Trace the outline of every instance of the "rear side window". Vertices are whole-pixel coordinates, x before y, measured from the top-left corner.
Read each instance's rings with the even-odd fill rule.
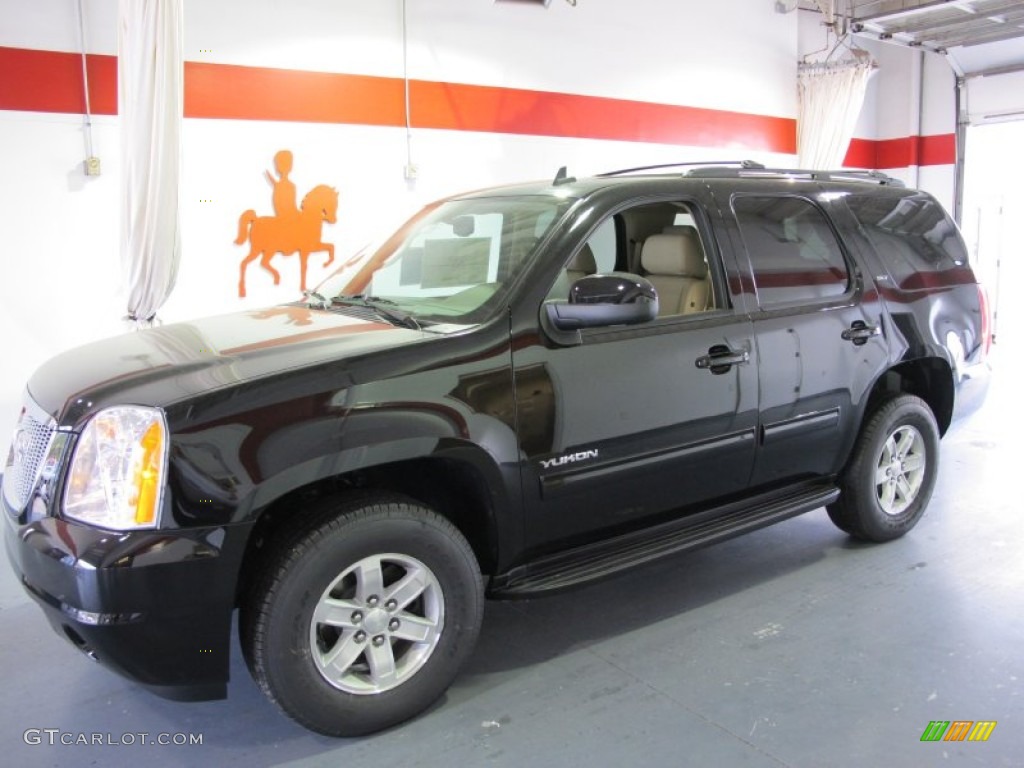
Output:
[[[901,196],[851,195],[846,198],[847,204],[861,225],[896,285],[905,290],[924,287],[928,281],[921,279],[920,273],[934,273],[956,268],[967,263],[967,255],[963,242],[952,221],[936,201],[923,195]]]
[[[733,198],[733,207],[751,264],[759,303],[762,308],[795,302],[818,301],[845,294],[850,284],[849,270],[836,236],[821,211],[807,199],[792,197],[743,196]]]

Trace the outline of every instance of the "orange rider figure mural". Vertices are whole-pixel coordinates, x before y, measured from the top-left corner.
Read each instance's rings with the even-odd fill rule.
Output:
[[[236,244],[241,245],[249,241],[250,251],[240,264],[239,297],[246,297],[246,269],[249,263],[260,256],[260,266],[271,274],[275,285],[280,285],[280,273],[269,263],[275,252],[284,255],[298,253],[300,258],[300,290],[306,290],[307,261],[310,253],[322,251],[329,255],[323,267],[330,265],[334,258],[334,244],[322,242],[322,225],[336,223],[338,200],[338,190],[325,185],[317,185],[304,197],[300,206],[296,206],[296,186],[289,178],[293,157],[289,150],[280,150],[274,155],[275,177],[269,170],[264,174],[273,187],[272,200],[275,216],[257,216],[254,210],[247,210],[240,216]]]
[[[274,155],[275,168],[279,177],[275,179],[270,171],[265,172],[266,177],[273,187],[272,200],[275,216],[279,218],[288,218],[299,215],[299,210],[297,206],[297,194],[295,184],[287,177],[292,168],[293,156],[290,150],[281,150]]]

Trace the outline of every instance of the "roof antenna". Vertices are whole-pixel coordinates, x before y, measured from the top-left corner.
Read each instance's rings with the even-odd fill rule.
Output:
[[[557,186],[565,184],[576,182],[576,177],[569,177],[567,171],[567,166],[562,166],[558,171],[552,183],[553,186]]]

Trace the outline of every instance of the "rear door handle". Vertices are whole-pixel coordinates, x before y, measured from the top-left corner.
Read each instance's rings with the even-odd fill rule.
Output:
[[[863,322],[858,320],[853,323],[851,327],[842,332],[841,336],[844,340],[851,341],[856,345],[862,345],[866,343],[869,338],[875,337],[881,335],[881,330],[879,326],[870,326]]]
[[[708,355],[697,358],[695,362],[696,367],[703,370],[709,370],[714,374],[722,374],[727,372],[731,366],[749,362],[749,352],[745,350],[734,350],[725,345],[715,345],[710,348]]]

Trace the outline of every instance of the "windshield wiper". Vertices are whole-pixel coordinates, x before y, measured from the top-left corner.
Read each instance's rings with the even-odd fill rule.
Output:
[[[322,295],[314,291],[308,290],[303,290],[303,296],[308,308],[313,309],[320,309],[325,310],[330,307],[331,302]]]
[[[373,313],[397,326],[421,331],[421,325],[412,315],[389,307],[397,306],[396,302],[386,298],[369,296],[362,294],[350,295],[352,296],[339,295],[329,299],[332,305],[363,307],[370,309]]]

